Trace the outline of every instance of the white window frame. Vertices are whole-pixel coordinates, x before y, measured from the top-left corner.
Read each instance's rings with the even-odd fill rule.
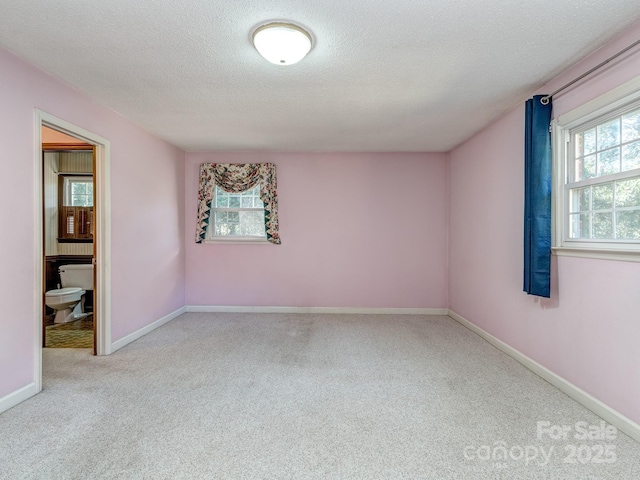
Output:
[[[590,123],[600,123],[607,120],[607,115],[614,118],[613,112],[629,107],[637,108],[640,104],[640,76],[632,80],[552,121],[553,163],[553,195],[552,199],[553,223],[553,253],[560,255],[640,262],[640,241],[577,239],[569,239],[569,192],[565,187],[568,173],[567,165],[569,160],[572,131],[588,127]],[[601,181],[605,183],[638,175],[636,170],[608,176]],[[593,179],[583,183],[592,183]]]
[[[78,206],[85,207],[85,205],[73,205],[72,198],[72,183],[81,183],[90,184],[92,187],[92,192],[93,192],[93,176],[69,175],[65,175],[63,186],[64,191],[63,202],[63,206]],[[93,197],[94,199],[94,192],[91,196],[92,198],[92,204],[87,207],[94,207]]]
[[[207,233],[205,243],[218,243],[231,244],[235,243],[240,244],[269,244],[271,243],[267,240],[266,231],[264,236],[219,236],[215,235],[215,216],[216,212],[231,212],[254,211],[261,211],[264,215],[264,208],[222,207],[216,207],[216,191],[218,188],[217,184],[214,188],[210,217],[210,222],[207,228]]]

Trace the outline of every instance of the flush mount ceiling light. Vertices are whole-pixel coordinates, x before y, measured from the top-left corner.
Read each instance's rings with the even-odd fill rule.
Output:
[[[304,58],[311,49],[312,43],[311,35],[304,29],[296,25],[282,22],[275,22],[259,26],[253,33],[253,43],[258,52],[266,59],[270,62],[279,65],[289,65],[297,63]]]

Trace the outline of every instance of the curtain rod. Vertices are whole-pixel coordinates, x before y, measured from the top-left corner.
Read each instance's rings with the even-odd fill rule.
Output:
[[[540,100],[542,104],[546,105],[555,95],[571,86],[602,67],[613,60],[626,52],[639,44],[640,44],[640,40],[638,40],[633,43],[625,48],[589,70],[561,87],[549,95],[542,97]]]

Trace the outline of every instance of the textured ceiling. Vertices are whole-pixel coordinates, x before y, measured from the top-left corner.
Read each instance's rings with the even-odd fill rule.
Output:
[[[360,0],[274,0],[263,2],[240,0],[1,0],[0,5],[0,45],[82,91],[160,137],[187,151],[449,151],[537,88],[640,18],[638,0]],[[251,46],[250,35],[255,26],[274,20],[291,20],[312,31],[315,46],[301,63],[284,67],[269,64]]]

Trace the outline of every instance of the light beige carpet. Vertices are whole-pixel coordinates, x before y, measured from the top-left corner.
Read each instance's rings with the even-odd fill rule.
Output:
[[[550,426],[600,425],[599,418],[450,318],[425,316],[185,314],[109,357],[94,357],[84,350],[45,349],[44,354],[44,392],[0,415],[0,479],[505,479],[640,479],[640,445],[621,433],[608,440],[554,440],[537,432],[538,421]],[[613,457],[599,455],[600,446],[616,453],[610,464],[596,461]]]

